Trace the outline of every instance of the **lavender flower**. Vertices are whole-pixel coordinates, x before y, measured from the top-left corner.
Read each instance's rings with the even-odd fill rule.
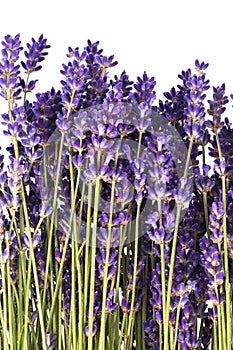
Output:
[[[37,42],[33,37],[32,40],[32,44],[27,43],[27,49],[29,50],[24,52],[26,59],[25,63],[24,61],[21,62],[22,66],[25,70],[25,73],[31,73],[39,70],[43,67],[39,64],[46,58],[44,57],[48,54],[45,50],[51,47],[47,43],[47,39],[44,38],[42,33]]]
[[[195,60],[195,73],[188,69],[179,73],[180,84],[164,94],[166,100],[154,105],[156,97],[154,77],[149,77],[146,72],[133,83],[124,70],[120,76],[109,77],[109,70],[117,64],[113,55],[104,55],[97,42],[88,41],[84,50],[68,48],[68,62],[62,66],[61,91],[50,90],[35,95],[30,103],[27,99],[28,92],[33,92],[37,81],[29,79],[32,73],[40,70],[49,46],[43,35],[27,44],[21,66],[27,75],[25,80],[20,71],[19,57],[22,50],[20,35],[4,37],[0,69],[0,95],[8,101],[9,110],[1,116],[4,132],[10,143],[7,151],[10,156],[8,166],[0,154],[0,297],[1,343],[3,348],[18,347],[14,332],[18,333],[23,348],[40,347],[48,349],[75,347],[94,350],[108,346],[118,349],[123,345],[127,349],[159,349],[166,347],[185,349],[208,349],[212,346],[230,348],[232,344],[230,328],[232,308],[229,292],[233,279],[233,187],[233,153],[232,149],[233,129],[229,119],[222,117],[228,100],[224,84],[213,89],[213,96],[206,111],[205,101],[210,82],[206,77],[207,63]],[[188,175],[189,161],[181,157],[177,163],[176,157],[180,142],[184,142],[189,149],[191,164],[195,179],[193,188]],[[166,118],[168,127],[153,129],[153,111]],[[173,142],[169,127],[175,128],[183,140]],[[58,175],[62,176],[55,194],[52,190]],[[67,150],[59,152],[61,134]],[[209,146],[210,166],[206,164],[206,151]],[[138,142],[138,150],[131,146],[130,141]],[[65,210],[75,204],[71,215]],[[181,216],[177,208],[186,210]],[[139,215],[144,215],[144,222],[140,222]],[[128,123],[126,116],[130,116],[132,123]],[[21,91],[25,96],[20,103]],[[89,244],[92,237],[96,245]],[[207,121],[206,112],[212,117]],[[54,148],[53,140],[58,141]]]
[[[14,37],[10,35],[5,35],[5,41],[2,41],[3,48],[2,53],[3,60],[0,64],[0,78],[1,76],[0,82],[1,96],[8,100],[12,101],[18,98],[21,92],[19,81],[20,66],[17,62],[19,58],[20,51],[22,50],[20,39],[20,35],[19,34]]]

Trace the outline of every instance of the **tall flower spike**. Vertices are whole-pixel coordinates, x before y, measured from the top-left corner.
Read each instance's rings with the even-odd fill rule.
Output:
[[[21,62],[22,66],[27,74],[37,71],[39,71],[42,67],[40,63],[45,59],[45,57],[48,53],[46,50],[51,47],[47,43],[47,39],[44,38],[42,33],[37,41],[33,38],[32,39],[32,43],[27,43],[27,46],[28,50],[24,52],[26,59],[27,60]]]
[[[144,72],[143,77],[139,77],[137,78],[137,82],[134,84],[135,92],[129,94],[129,98],[134,102],[135,102],[145,108],[151,107],[153,103],[156,98],[156,94],[154,90],[154,88],[156,84],[155,78],[153,77],[149,78],[146,72]]]
[[[0,63],[0,95],[7,100],[12,101],[18,98],[21,92],[21,88],[19,86],[19,79],[20,67],[17,63],[19,56],[20,52],[22,49],[20,40],[20,36],[19,34],[14,37],[10,35],[5,36],[4,41],[2,41],[3,48],[2,53],[2,59]]]
[[[189,137],[194,137],[194,141],[203,136],[203,132],[205,131],[205,110],[203,102],[206,96],[203,92],[209,88],[208,83],[210,82],[205,79],[204,67],[207,68],[209,64],[202,63],[200,64],[197,59],[195,63],[198,71],[199,75],[195,74],[188,79],[185,83],[187,90],[186,94],[184,96],[187,106],[184,110],[185,116],[186,114],[186,119],[184,124],[184,128]]]
[[[226,108],[225,105],[229,102],[228,98],[225,94],[225,84],[220,85],[222,86],[217,87],[213,87],[213,100],[208,100],[209,106],[208,113],[211,117],[212,115],[212,120],[208,120],[206,124],[207,124],[208,127],[212,129],[212,131],[221,130],[224,124],[221,120],[221,115],[225,112]]]

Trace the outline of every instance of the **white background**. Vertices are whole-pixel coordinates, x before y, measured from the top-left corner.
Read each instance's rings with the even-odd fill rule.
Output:
[[[29,42],[33,36],[36,40],[42,32],[47,39],[51,48],[41,71],[34,77],[39,79],[35,92],[49,90],[53,86],[58,89],[61,78],[60,71],[62,62],[66,62],[67,46],[83,48],[86,44],[87,39],[94,41],[100,40],[100,45],[106,55],[114,54],[118,64],[110,74],[120,74],[124,68],[132,80],[145,71],[151,76],[155,76],[157,83],[157,99],[162,98],[165,91],[169,91],[172,86],[178,83],[177,76],[181,70],[194,67],[195,58],[210,63],[207,73],[212,85],[216,86],[225,82],[227,94],[233,93],[233,14],[231,1],[187,0],[179,0],[109,1],[103,0],[97,1],[73,0],[55,1],[35,0],[8,1],[1,1],[0,12],[0,33],[1,39],[7,34],[15,35],[20,32],[22,44]],[[231,117],[233,100],[229,102],[228,117]],[[0,112],[4,110],[5,106],[4,101],[0,100]]]

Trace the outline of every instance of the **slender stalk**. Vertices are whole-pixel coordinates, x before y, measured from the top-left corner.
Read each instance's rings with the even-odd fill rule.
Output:
[[[14,307],[12,303],[13,300],[12,295],[11,285],[10,266],[10,259],[8,259],[7,264],[7,292],[8,306],[8,310],[9,328],[9,333],[10,349],[14,349],[14,345],[15,337],[13,337],[13,332],[14,332],[13,328],[15,324],[15,321],[13,324],[13,320],[15,319],[14,311]],[[10,249],[9,244],[8,245],[8,249]]]
[[[217,285],[216,276],[214,276],[215,286],[215,292],[217,299],[218,303],[217,307],[218,315],[218,349],[221,350],[223,349],[223,345],[222,332],[222,325],[221,308],[219,302],[219,296],[218,289]]]
[[[167,295],[166,311],[165,315],[166,319],[166,325],[164,335],[164,350],[169,350],[168,340],[169,326],[169,322],[170,304],[171,296],[172,282],[174,267],[175,259],[176,249],[178,234],[178,230],[180,218],[182,208],[179,204],[177,207],[176,221],[175,224],[175,229],[173,238],[172,249],[170,264],[169,276],[168,280]]]
[[[58,306],[57,323],[57,344],[58,350],[62,350],[63,349],[62,338],[62,321],[61,323],[62,317],[62,289],[59,290],[58,302]]]
[[[121,329],[119,339],[118,350],[121,350],[122,346],[122,340],[124,332],[125,326],[126,326],[127,314],[128,313],[124,312],[123,317]],[[128,295],[130,294],[128,293],[127,293]],[[128,298],[127,299],[128,301]]]
[[[134,313],[134,307],[136,292],[136,282],[137,270],[138,250],[138,246],[139,228],[139,224],[140,208],[140,204],[138,204],[137,207],[137,212],[135,222],[135,233],[134,252],[134,260],[133,279],[132,291],[131,302],[131,306],[130,310],[128,326],[127,335],[127,345],[126,350],[129,350],[129,342],[130,336],[133,331]]]
[[[176,318],[175,328],[175,332],[173,344],[173,350],[176,350],[177,339],[178,333],[179,319],[180,315],[181,305],[182,297],[180,297],[180,299],[179,303],[177,307]]]
[[[91,222],[91,211],[92,205],[91,207],[92,199],[92,184],[88,184],[88,204],[87,213],[86,234],[86,239],[85,254],[85,258],[84,265],[85,263],[84,270],[84,305],[83,310],[84,308],[84,316],[83,314],[84,320],[84,325],[86,324],[87,310],[88,292],[89,288],[88,287],[90,271],[91,264],[90,257],[90,242]]]
[[[165,249],[164,242],[161,245],[160,243],[161,262],[161,275],[162,295],[162,305],[163,323],[161,326],[161,328],[163,329],[164,335],[164,339],[166,335],[167,322],[166,315],[166,288],[165,269],[166,263],[165,258],[165,254],[164,247]],[[159,221],[161,227],[162,225],[162,215],[161,198],[159,198],[158,201],[158,205]],[[161,336],[160,342],[163,343],[162,341],[162,337]]]
[[[94,317],[93,318],[94,306],[94,299],[95,277],[95,270],[96,242],[97,225],[98,213],[99,200],[100,190],[100,178],[101,177],[97,176],[96,181],[95,192],[94,205],[93,224],[91,253],[91,265],[90,286],[90,293],[89,314],[89,319],[88,326],[89,324],[88,345],[88,350],[92,350],[93,348],[93,334],[92,336],[93,331]]]
[[[225,308],[223,303],[221,303],[219,307],[220,310],[219,310],[221,314],[221,322],[222,338],[222,345],[224,350],[227,350],[227,346],[226,331],[226,327],[225,312]]]
[[[29,71],[27,74],[26,83],[25,84],[24,97],[23,96],[24,103],[26,100],[26,96],[28,92],[27,90],[29,81],[30,73]]]
[[[7,314],[7,296],[5,274],[5,264],[2,259],[4,258],[0,255],[1,274],[2,285],[3,303],[3,315],[2,319],[3,337],[4,349],[9,349],[8,346],[8,340],[7,321],[8,323]],[[2,253],[2,240],[0,240],[0,250]]]
[[[73,239],[72,246],[71,257],[72,261],[71,282],[71,318],[70,331],[69,329],[70,335],[72,332],[72,341],[73,349],[76,350],[77,337],[76,330],[77,329],[76,324],[76,265],[75,267],[76,259],[76,244],[75,246],[74,241]],[[69,168],[70,174],[71,194],[71,198],[72,208],[75,207],[75,199],[76,201],[74,182],[74,176],[72,160],[72,155],[70,151],[69,158]],[[73,232],[72,232],[75,236],[75,240],[76,238],[76,220],[74,220],[73,228]]]
[[[120,227],[120,240],[118,250],[118,257],[117,268],[117,272],[114,278],[113,283],[111,287],[111,290],[113,290],[115,284],[115,294],[116,302],[118,305],[118,306],[114,315],[114,324],[115,324],[119,325],[120,315],[120,309],[119,304],[120,306],[119,291],[120,280],[121,268],[121,263],[123,251],[123,245],[124,239],[126,232],[126,226],[124,226],[124,229],[121,225]],[[118,349],[119,343],[119,330],[117,326],[115,329],[115,348]],[[115,281],[116,279],[116,283]]]
[[[174,327],[172,326],[170,326],[170,333],[169,331],[170,339],[169,337],[170,343],[170,349],[172,350],[173,349],[174,339]]]
[[[83,268],[83,263],[81,266],[80,259],[76,254],[76,263],[78,274],[78,306],[79,310],[78,315],[79,320],[78,323],[79,327],[78,328],[78,349],[80,350],[85,347],[84,332],[84,325],[85,327],[84,319],[84,315],[86,311],[87,310],[83,307],[84,303],[83,279],[84,275]],[[78,223],[77,232],[76,231],[76,227],[74,231],[76,235],[75,241],[76,251],[80,250],[79,249],[79,245],[78,244],[80,232],[81,222],[82,213],[83,209],[84,196],[85,184],[83,187],[83,193],[81,197],[81,201],[79,207],[80,215]],[[80,183],[79,182],[80,177],[81,173],[79,169],[78,171],[77,180],[76,184]],[[87,238],[85,244],[87,245]]]
[[[82,281],[82,276],[80,263],[79,258],[79,256],[76,260],[76,264],[78,272],[78,301],[79,313],[78,311],[79,318],[78,337],[78,344],[77,349],[80,350],[85,346],[84,343],[84,331],[83,314],[84,310],[83,309],[83,300]],[[76,250],[77,252],[78,248],[76,245]]]
[[[231,293],[231,287],[229,279],[229,270],[228,251],[228,247],[227,226],[227,214],[226,193],[226,188],[225,177],[222,177],[222,197],[224,214],[223,215],[223,219],[224,241],[224,262],[225,280],[225,284],[226,306],[226,321],[227,343],[227,350],[231,350],[231,321],[232,323],[231,314],[231,301],[230,297]]]
[[[207,193],[205,192],[203,192],[203,198],[204,210],[205,220],[206,230],[209,241],[210,243],[210,237],[209,222],[209,213],[208,206],[207,197]]]
[[[26,285],[25,296],[25,306],[24,304],[25,311],[25,315],[24,330],[24,334],[22,344],[22,348],[23,350],[26,349],[27,340],[28,334],[28,324],[29,306],[29,302],[30,298],[29,293],[30,295],[31,276],[31,270],[32,264],[31,255],[29,258],[27,272],[27,276],[28,276]]]
[[[202,164],[206,164],[206,160],[205,147],[206,146],[202,145]]]
[[[146,350],[145,338],[145,334],[144,323],[146,321],[147,317],[147,303],[148,293],[147,284],[143,287],[144,293],[142,301],[142,325],[141,329],[142,333],[142,350]],[[146,279],[148,275],[148,256],[146,256],[145,268],[143,271],[143,280],[147,280]]]
[[[10,256],[8,256],[7,261],[3,264],[6,265],[6,275],[7,285],[6,283],[7,288],[6,293],[7,297],[8,313],[8,329],[9,339],[10,349],[13,349],[14,343],[15,338],[13,338],[13,328],[15,324],[11,321],[15,319],[14,310],[14,308],[12,302],[12,292],[11,288],[12,284],[12,280],[10,274]],[[9,233],[11,233],[13,227],[15,215],[15,211],[13,211],[12,214],[12,218],[11,223],[9,229]],[[6,248],[10,254],[10,248],[9,239],[6,243]]]
[[[195,138],[191,137],[188,150],[186,163],[184,173],[184,177],[187,177],[188,173],[188,171],[190,163],[192,149],[193,145],[194,139]]]
[[[113,213],[114,203],[115,185],[115,181],[112,181],[111,195],[110,204],[109,218],[108,227],[108,238],[106,244],[106,254],[104,270],[103,285],[102,306],[101,321],[100,334],[100,338],[99,349],[101,350],[105,350],[105,332],[106,312],[106,303],[107,295],[108,275],[108,269],[110,253],[111,236],[112,226]]]
[[[80,264],[79,256],[75,253],[78,252],[78,245],[77,238],[78,240],[77,232],[76,219],[76,215],[74,215],[73,230],[72,235],[73,233],[72,256],[72,298],[71,309],[72,317],[73,339],[73,349],[75,350],[77,347],[77,336],[76,332],[77,328],[76,313],[76,273],[78,270],[78,289],[79,311],[79,333],[78,337],[79,341],[78,340],[79,347],[82,347],[83,331],[83,319],[82,296],[82,280]],[[77,195],[79,186],[80,176],[80,168],[78,171],[75,187],[74,184],[74,176],[71,153],[69,159],[70,166],[71,188],[71,196],[72,208],[75,208]]]
[[[222,346],[222,332],[221,327],[222,329],[221,318],[221,313],[220,306],[217,306],[218,312],[218,350],[222,350],[223,349]]]
[[[51,254],[50,261],[50,299],[47,304],[47,310],[49,310],[51,304],[50,300],[52,300],[53,300],[54,296],[55,283],[57,274],[58,272],[58,266],[59,264],[56,258],[54,262],[53,257]],[[61,319],[59,319],[59,308],[58,301],[59,303],[59,298],[58,296],[57,300],[55,312],[53,319],[53,324],[52,329],[51,327],[53,333],[58,333],[58,329],[60,325]],[[57,235],[56,236],[55,234],[53,242],[55,248],[59,246],[58,239]],[[50,225],[50,221],[48,217],[46,223],[46,232],[49,232]],[[55,214],[55,227],[57,227],[58,222],[57,211]],[[46,244],[46,248],[47,250],[47,246]],[[61,303],[62,305],[62,300]]]
[[[217,345],[218,344],[217,339],[217,323],[215,315],[216,312],[214,311],[213,329],[213,334],[212,345],[212,349],[214,350],[218,350]]]
[[[19,234],[18,229],[16,221],[14,215],[12,216],[12,220],[14,225],[14,229],[16,233],[19,248],[19,252],[18,275],[18,290],[19,288],[18,304],[17,311],[18,309],[17,316],[17,349],[19,349],[20,345],[20,341],[22,332],[22,328],[24,323],[23,312],[24,307],[23,306],[23,300],[24,294],[20,291],[23,291],[23,286],[27,285],[26,284],[26,259],[25,254],[22,249],[21,240],[20,236],[21,237],[23,233],[24,229],[22,206],[20,206],[20,225],[19,229],[20,233]],[[14,285],[13,284],[13,288],[15,293],[15,298],[16,296],[16,289]]]
[[[231,292],[231,287],[229,277],[229,269],[228,252],[228,248],[227,225],[227,206],[226,197],[227,193],[226,188],[226,178],[224,174],[221,178],[222,180],[222,196],[223,212],[224,210],[223,217],[223,228],[224,236],[223,240],[224,254],[224,264],[225,280],[224,284],[225,286],[226,308],[226,322],[227,344],[227,350],[231,350],[231,332],[232,324],[231,313],[232,315],[231,308],[231,302],[230,298]],[[220,161],[222,161],[222,154],[221,147],[218,134],[215,130],[215,134],[218,151]]]
[[[137,158],[139,158],[140,154],[141,147],[142,137],[143,132],[141,131],[140,130],[139,136],[138,145],[137,154]]]
[[[2,303],[0,303],[0,324],[3,325],[4,325],[4,320],[2,307]],[[4,336],[3,331],[1,328],[0,337],[0,344],[1,348],[4,342]],[[3,338],[3,342],[2,344],[2,340]]]

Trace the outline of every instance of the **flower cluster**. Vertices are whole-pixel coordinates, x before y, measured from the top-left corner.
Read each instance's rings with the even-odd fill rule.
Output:
[[[196,60],[194,73],[191,69],[179,73],[180,84],[164,94],[165,100],[156,102],[155,79],[144,72],[134,84],[125,71],[111,78],[109,70],[117,64],[113,55],[105,55],[97,42],[88,41],[83,50],[68,47],[67,62],[61,66],[61,89],[34,93],[37,81],[32,78],[34,73],[40,70],[50,47],[43,35],[27,44],[24,51],[19,36],[6,35],[2,43],[2,56],[0,62],[0,94],[7,102],[7,110],[2,115],[3,132],[9,143],[6,154],[0,156],[0,348],[5,349],[73,349],[104,350],[112,349],[163,350],[211,349],[230,350],[233,345],[232,333],[233,233],[233,126],[228,118],[222,118],[229,100],[225,93],[225,84],[213,88],[213,96],[206,98],[211,84],[206,77],[207,63]]]

